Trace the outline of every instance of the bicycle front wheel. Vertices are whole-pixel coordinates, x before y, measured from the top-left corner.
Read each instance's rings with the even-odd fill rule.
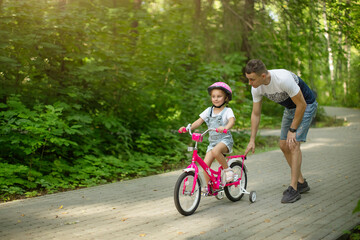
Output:
[[[245,169],[245,165],[244,167],[242,177],[242,178],[239,185],[235,187],[234,185],[225,187],[224,190],[226,195],[228,199],[234,202],[238,201],[243,197],[244,193],[241,189],[246,190],[247,184],[247,177]],[[233,162],[230,167],[231,167],[234,173],[234,175],[238,175],[239,179],[240,178],[242,170],[242,163],[238,162]]]
[[[196,210],[200,202],[201,194],[201,188],[200,183],[198,178],[194,183],[195,176],[194,172],[185,172],[180,175],[175,185],[174,194],[174,199],[175,205],[178,211],[183,215],[187,216],[193,214]],[[193,194],[191,194],[194,184],[195,188]]]

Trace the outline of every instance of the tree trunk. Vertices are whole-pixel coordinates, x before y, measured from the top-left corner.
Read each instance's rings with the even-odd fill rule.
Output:
[[[195,11],[193,19],[194,24],[193,25],[193,31],[195,35],[196,36],[201,33],[200,31],[202,23],[201,2],[201,0],[194,0]]]
[[[67,2],[67,0],[59,0],[58,5],[60,10],[64,10]]]
[[[230,41],[228,33],[230,32],[229,26],[232,24],[230,18],[231,13],[229,5],[230,1],[231,0],[222,0],[223,8],[223,17],[222,21],[223,27],[224,36],[225,36],[223,41],[222,42],[222,47],[221,51],[226,54],[229,52],[229,46],[228,42]]]
[[[346,65],[347,75],[345,79],[344,80],[344,103],[346,103],[347,95],[349,91],[348,90],[351,76],[350,72],[351,62],[351,45],[350,45],[348,37],[346,35],[345,40],[345,45],[346,59],[347,63]],[[347,7],[345,14],[346,19],[350,18],[349,17],[349,10]],[[350,0],[347,0],[347,4],[350,5]]]
[[[195,6],[195,20],[196,20],[200,21],[201,17],[201,0],[194,0]]]
[[[138,25],[139,23],[137,19],[134,19],[131,24],[131,32],[130,30],[131,36],[131,40],[134,47],[135,47],[137,42],[138,36]],[[135,17],[137,16],[137,12],[141,9],[141,0],[134,0],[134,3],[133,8]]]
[[[245,53],[247,60],[251,60],[251,46],[249,40],[249,35],[253,28],[254,12],[254,5],[255,1],[253,0],[245,0],[244,13],[243,11],[244,18],[243,23],[243,27],[242,42],[241,51]]]
[[[343,82],[343,87],[345,87],[345,78],[344,80],[342,75],[343,71],[343,63],[344,57],[345,57],[343,53],[342,42],[342,33],[340,30],[338,33],[338,41],[337,58],[336,65],[335,78],[335,82]],[[340,28],[341,30],[341,26],[339,26]]]
[[[314,29],[315,29],[314,25],[313,16],[314,8],[314,4],[310,4],[309,6],[310,22],[310,29],[308,37],[308,52],[309,56],[308,63],[309,72],[308,76],[311,88],[314,90],[315,90],[314,78],[313,69],[313,57],[314,59],[313,52],[313,41]]]
[[[207,4],[204,4],[201,13],[201,18],[200,27],[201,31],[204,36],[204,43],[205,49],[207,56],[209,56],[208,60],[210,61],[211,59],[215,58],[218,53],[214,47],[212,46],[216,45],[215,42],[216,41],[212,34],[213,34],[213,32],[209,30],[208,22],[207,20],[207,16],[212,13],[213,7],[213,0],[208,0]]]
[[[327,20],[326,5],[326,4],[324,1],[323,8],[323,15],[324,21],[325,33],[324,34],[327,42],[328,58],[329,68],[330,74],[330,78],[331,94],[334,100],[336,99],[335,84],[334,66],[333,55],[333,51],[331,45],[331,37],[329,33],[330,32],[329,27]]]
[[[351,45],[349,43],[348,38],[346,38],[345,43],[345,48],[347,56],[347,76],[345,80],[344,81],[345,86],[344,87],[344,100],[346,104],[346,96],[348,93],[349,84],[351,77],[350,69],[351,65]]]
[[[60,11],[65,11],[66,6],[67,2],[67,0],[59,0],[58,3],[59,12]],[[65,64],[64,55],[61,59],[60,68],[60,72],[63,73],[65,72]],[[59,32],[60,36],[61,39],[62,32],[61,29]],[[62,85],[62,81],[59,81],[59,84]]]

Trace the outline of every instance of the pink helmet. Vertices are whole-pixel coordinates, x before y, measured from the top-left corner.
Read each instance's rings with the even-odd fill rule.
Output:
[[[232,100],[232,91],[230,87],[226,83],[222,82],[217,82],[208,87],[208,93],[210,94],[213,89],[220,89],[224,91],[227,95],[229,99],[229,101]]]

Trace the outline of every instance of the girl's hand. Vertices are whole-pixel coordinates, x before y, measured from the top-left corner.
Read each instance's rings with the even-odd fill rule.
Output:
[[[225,128],[226,127],[221,126],[217,128],[217,132],[222,133],[224,132]]]
[[[179,128],[178,132],[181,133],[185,133],[186,132],[186,128],[183,126],[180,128]]]

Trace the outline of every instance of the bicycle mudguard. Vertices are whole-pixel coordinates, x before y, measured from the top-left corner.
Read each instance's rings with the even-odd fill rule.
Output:
[[[187,168],[183,169],[183,172],[194,172],[195,174],[195,168]],[[203,186],[203,182],[202,178],[198,175],[199,183],[200,181],[200,186]]]
[[[229,159],[228,162],[229,167],[233,162],[239,162],[241,165],[243,162],[243,157],[246,157],[242,155],[241,156],[240,155],[236,156],[229,157],[226,159]],[[248,172],[246,167],[244,162],[243,171],[247,172],[246,173]]]

